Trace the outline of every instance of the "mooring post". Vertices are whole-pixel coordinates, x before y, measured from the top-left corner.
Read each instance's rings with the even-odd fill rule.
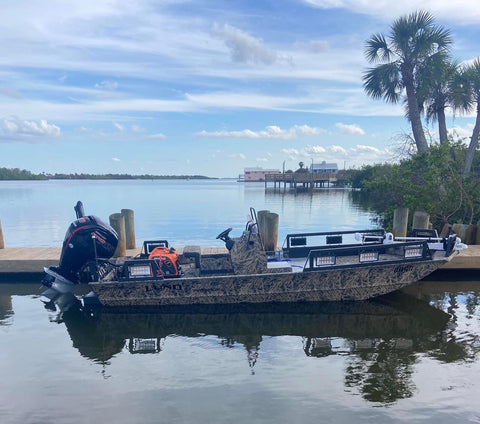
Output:
[[[464,243],[468,245],[472,245],[475,244],[477,230],[477,226],[472,224],[471,224],[467,227],[465,240],[463,240]]]
[[[409,208],[401,207],[394,210],[393,228],[393,232],[394,236],[403,237],[407,236],[407,230],[408,220]]]
[[[116,231],[118,235],[118,244],[113,257],[122,257],[126,256],[126,237],[125,224],[125,220],[124,216],[120,213],[114,213],[109,216],[110,226]]]
[[[258,211],[257,216],[258,228],[260,236],[262,240],[263,241],[265,234],[265,218],[268,213],[270,213],[270,211],[268,210],[260,210],[262,211]]]
[[[429,228],[429,224],[430,216],[428,213],[420,211],[415,211],[413,216],[413,220],[412,229],[427,229]]]
[[[1,221],[0,222],[0,249],[4,249],[5,247],[4,241],[2,228]]]
[[[276,251],[277,247],[278,238],[279,216],[278,214],[269,212],[265,215],[264,224],[264,236],[262,239],[265,251]]]
[[[135,249],[136,247],[135,235],[134,216],[134,211],[130,209],[121,209],[121,213],[124,217],[125,222],[126,244],[126,249]]]
[[[452,228],[453,232],[464,242],[466,241],[466,238],[468,225],[464,224],[454,224]]]

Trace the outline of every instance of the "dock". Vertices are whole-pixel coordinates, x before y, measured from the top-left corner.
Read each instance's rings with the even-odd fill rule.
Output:
[[[8,248],[0,249],[0,276],[8,276],[15,277],[15,275],[42,274],[45,267],[58,265],[62,248],[42,247],[39,248]],[[480,245],[471,245],[467,249],[462,251],[449,262],[441,268],[451,270],[455,269],[472,270],[480,270]],[[202,248],[202,254],[223,253],[228,251],[224,248]],[[141,248],[127,250],[127,256],[133,257],[139,255]],[[176,249],[180,254],[183,249]]]
[[[283,184],[283,190],[286,190],[288,184],[289,189],[301,190],[299,189],[312,190],[318,188],[330,187],[332,185],[344,184],[348,179],[347,173],[340,171],[336,173],[273,173],[265,175],[265,189],[268,188],[269,183],[273,183],[274,190],[281,189]]]

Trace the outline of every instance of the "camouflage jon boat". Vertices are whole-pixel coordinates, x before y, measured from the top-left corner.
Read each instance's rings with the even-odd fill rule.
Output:
[[[180,253],[169,246],[166,240],[145,242],[141,256],[111,260],[117,244],[116,232],[96,217],[77,213],[77,220],[71,224],[64,242],[59,266],[46,268],[46,277],[42,283],[49,287],[49,298],[56,293],[71,291],[76,283],[87,282],[104,307],[153,307],[191,305],[362,300],[389,293],[424,278],[450,259],[462,245],[455,234],[440,240],[433,231],[419,230],[413,237],[399,241],[383,230],[345,231],[292,234],[287,235],[283,248],[273,252],[265,252],[254,212],[251,208],[253,219],[246,227],[241,237],[230,238],[231,227],[217,236],[226,246],[225,252],[203,254],[200,246],[185,246]]]

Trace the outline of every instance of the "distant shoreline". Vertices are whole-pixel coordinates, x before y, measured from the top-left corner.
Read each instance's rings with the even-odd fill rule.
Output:
[[[0,181],[38,180],[201,180],[218,179],[220,178],[197,175],[157,175],[145,174],[141,175],[121,174],[93,174],[79,173],[69,174],[44,174],[34,174],[29,171],[25,170],[5,168],[0,168]]]

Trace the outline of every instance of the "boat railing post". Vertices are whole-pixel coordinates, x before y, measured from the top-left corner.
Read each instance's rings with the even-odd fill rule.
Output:
[[[1,222],[0,220],[0,249],[4,249],[5,247],[3,234]]]
[[[126,243],[125,220],[124,216],[120,213],[114,213],[109,216],[110,226],[117,232],[118,238],[118,244],[113,257],[122,257],[126,256]]]
[[[134,216],[134,211],[130,209],[121,209],[121,214],[123,215],[125,222],[126,244],[126,249],[135,249],[136,247],[135,235]]]

